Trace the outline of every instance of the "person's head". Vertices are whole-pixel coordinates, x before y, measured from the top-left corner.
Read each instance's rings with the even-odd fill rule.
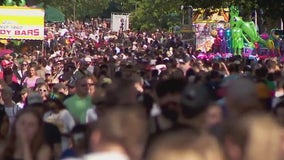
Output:
[[[204,128],[206,117],[206,110],[211,101],[211,98],[205,85],[199,84],[195,84],[189,83],[184,89],[182,94],[181,101],[182,112],[180,120],[183,123],[185,123],[198,128]]]
[[[53,79],[51,70],[46,70],[45,73],[45,79],[47,82],[51,82],[52,80]]]
[[[79,69],[84,71],[85,69],[86,71],[89,66],[89,63],[87,62],[83,59],[79,61]]]
[[[40,102],[29,103],[27,99],[27,103],[25,107],[23,108],[30,108],[34,110],[42,117],[43,117],[46,112],[49,111],[47,104],[39,101]],[[29,97],[28,98],[29,100]]]
[[[130,78],[126,79],[124,78],[120,78],[122,79],[118,79],[111,83],[106,89],[106,96],[107,102],[106,100],[107,105],[129,105],[137,104],[138,103],[137,98],[138,92],[134,86],[134,81]]]
[[[283,159],[283,130],[271,116],[267,114],[263,114],[257,113],[259,114],[250,114],[243,117],[239,119],[232,121],[228,123],[225,129],[225,133],[223,136],[223,143],[226,155],[227,155],[228,159],[233,160],[255,160],[253,159],[261,160],[265,160],[270,159],[279,160]]]
[[[41,78],[37,78],[35,84],[35,88],[34,86],[35,89],[39,87],[40,85],[47,84],[45,80],[46,79],[44,79],[40,77]]]
[[[36,137],[43,133],[42,130],[42,123],[41,116],[35,111],[31,109],[24,109],[20,111],[16,117],[15,124],[14,123],[15,135],[16,137],[20,136],[19,133],[25,131],[26,133],[26,137],[28,140],[29,141],[33,141],[34,138],[38,138]],[[41,133],[38,135],[36,134]]]
[[[43,127],[42,129],[43,123],[42,118],[35,110],[28,108],[21,110],[17,113],[16,118],[12,127],[11,133],[8,140],[7,145],[4,151],[4,155],[5,159],[13,158],[15,150],[16,150],[16,145],[19,145],[23,143],[22,140],[23,140],[27,141],[30,145],[31,152],[31,156],[35,159],[37,154],[37,152],[44,143],[43,132]]]
[[[54,93],[61,93],[65,95],[68,95],[68,87],[63,83],[59,83],[55,84],[52,88]]]
[[[12,82],[13,72],[14,71],[10,68],[5,68],[3,71],[3,78],[6,83],[9,84]]]
[[[94,147],[92,151],[102,152],[107,151],[104,149],[111,148],[119,148],[131,159],[136,160],[141,159],[142,154],[148,132],[147,119],[146,113],[141,107],[137,106],[128,106],[130,107],[122,106],[116,106],[106,111],[108,112],[103,115],[99,120],[98,118],[98,123],[97,127],[95,131],[91,133],[90,138],[90,144]]]
[[[226,89],[225,102],[230,114],[234,114],[237,116],[242,114],[245,113],[257,110],[261,110],[263,108],[260,103],[258,97],[257,93],[256,84],[253,82],[247,79],[239,79],[235,80],[231,80],[233,81],[227,85]]]
[[[221,122],[222,122],[223,118],[222,110],[221,106],[218,105],[214,103],[213,103],[209,105],[206,112],[206,124],[208,128],[210,128]]]
[[[45,102],[45,103],[48,109],[49,110],[53,112],[57,113],[61,110],[66,109],[66,108],[62,102],[60,100],[56,99],[51,99],[46,101]]]
[[[31,77],[37,76],[36,75],[36,66],[34,65],[30,65],[28,70],[30,78]]]
[[[84,76],[76,80],[75,85],[76,90],[76,94],[80,96],[80,97],[84,97],[88,96],[89,92],[90,84],[88,84],[88,80],[87,76]]]
[[[95,76],[91,75],[92,76],[87,76],[87,83],[89,86],[88,92],[90,96],[91,94],[91,96],[94,95],[96,88],[96,86],[97,80]]]
[[[39,84],[36,88],[36,90],[41,96],[43,100],[43,101],[48,99],[50,90],[48,85],[46,84]]]
[[[26,69],[27,71],[28,67],[29,63],[27,61],[23,61],[21,64],[21,69],[25,71]]]
[[[26,98],[27,98],[30,91],[28,88],[23,88],[20,93],[21,94],[21,98],[22,102],[26,102]]]
[[[223,152],[215,138],[205,133],[201,133],[196,131],[188,130],[179,130],[177,131],[169,132],[159,137],[153,141],[149,148],[146,156],[146,160],[189,160],[224,160]]]
[[[256,77],[258,80],[263,79],[265,79],[267,76],[268,72],[267,68],[263,66],[264,67],[261,67],[255,70],[255,72],[254,72]]]
[[[169,80],[164,80],[159,82],[156,87],[156,94],[158,99],[158,103],[161,108],[163,116],[168,119],[172,121],[176,121],[181,111],[181,106],[180,104],[182,92],[184,88],[186,85],[186,80],[182,79],[167,79]]]
[[[241,65],[234,63],[230,64],[229,63],[228,69],[230,73],[239,73],[240,71],[240,67],[239,66]]]
[[[68,95],[74,95],[76,92],[76,88],[74,83],[74,85],[72,84],[67,84]]]

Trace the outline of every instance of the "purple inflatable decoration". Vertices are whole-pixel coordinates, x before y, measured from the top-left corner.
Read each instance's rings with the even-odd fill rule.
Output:
[[[218,36],[220,39],[220,43],[221,41],[220,46],[220,53],[225,53],[226,51],[226,43],[225,34],[225,30],[223,28],[219,28],[218,31]]]

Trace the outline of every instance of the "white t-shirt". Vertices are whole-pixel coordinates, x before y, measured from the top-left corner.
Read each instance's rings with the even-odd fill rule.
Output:
[[[21,109],[20,107],[15,104],[14,107],[6,107],[5,105],[5,111],[7,115],[9,118],[9,123],[12,124],[13,124],[14,121],[16,117],[17,112]]]
[[[71,131],[75,125],[75,122],[72,116],[67,109],[64,109],[59,112],[60,113],[55,113],[51,111],[45,113],[43,117],[44,121],[51,123],[57,126],[61,133],[67,133]]]
[[[18,102],[17,105],[20,109],[23,109],[25,104],[24,102]]]
[[[75,122],[72,116],[71,115],[68,110],[64,109],[59,112],[60,113],[55,113],[51,111],[45,113],[43,117],[44,121],[51,123],[57,126],[61,133],[68,133],[72,130],[75,125]],[[69,144],[68,138],[64,137],[61,138],[62,141],[61,146],[62,150],[66,150],[68,148]]]
[[[95,106],[87,110],[86,115],[86,123],[97,121],[98,117],[96,111],[95,110]]]

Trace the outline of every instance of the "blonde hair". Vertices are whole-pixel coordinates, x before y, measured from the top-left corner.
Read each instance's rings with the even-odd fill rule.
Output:
[[[242,160],[278,160],[282,159],[280,155],[281,151],[282,135],[282,129],[275,119],[271,117],[271,115],[264,113],[256,113],[256,112],[242,117],[236,121],[229,122],[227,127],[226,132],[224,137],[230,139],[231,143],[238,146],[240,153],[239,157],[242,157]],[[227,151],[228,156],[235,156],[230,154],[230,151]],[[225,149],[230,149],[227,145]],[[224,144],[228,143],[225,139]]]
[[[147,155],[147,160],[189,160],[187,159],[194,160],[223,160],[224,158],[223,153],[220,147],[215,138],[206,133],[199,133],[187,130],[178,131],[166,134],[160,137],[150,146],[149,151]]]
[[[255,115],[247,117],[243,119],[248,126],[248,137],[247,144],[245,150],[244,156],[244,160],[275,160],[279,160],[283,158],[280,156],[282,143],[282,128],[278,124],[275,119],[273,119],[270,115],[258,114],[259,115]]]

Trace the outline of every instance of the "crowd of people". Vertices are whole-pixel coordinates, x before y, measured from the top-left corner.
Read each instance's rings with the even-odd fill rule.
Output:
[[[110,31],[107,23],[99,19],[92,19],[87,22],[71,21],[61,24],[50,24],[46,26],[45,33],[46,37],[43,52],[35,47],[28,48],[20,54],[7,54],[2,57],[0,77],[0,160],[94,160],[183,160],[187,159],[200,160],[279,160],[284,158],[283,138],[284,112],[284,86],[283,63],[276,57],[258,61],[239,56],[235,56],[208,60],[196,58],[198,54],[191,45],[184,42],[176,35],[158,30],[154,33],[123,31],[116,33]]]

